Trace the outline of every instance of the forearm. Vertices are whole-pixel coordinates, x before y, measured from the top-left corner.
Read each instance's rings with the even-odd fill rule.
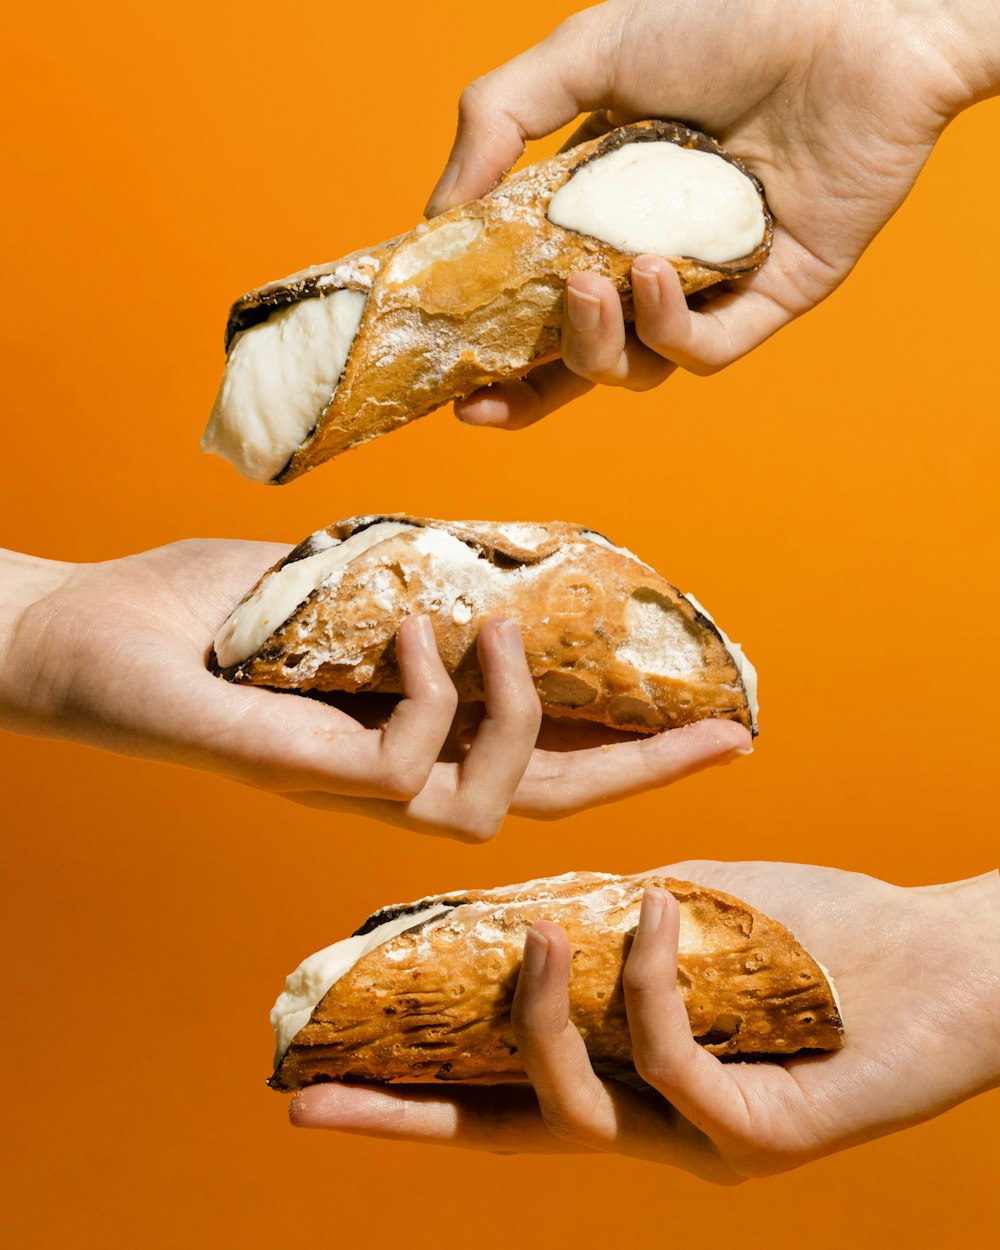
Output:
[[[44,697],[41,689],[52,675],[44,673],[39,636],[47,615],[45,601],[68,583],[76,566],[0,549],[0,728],[21,732],[45,733]]]

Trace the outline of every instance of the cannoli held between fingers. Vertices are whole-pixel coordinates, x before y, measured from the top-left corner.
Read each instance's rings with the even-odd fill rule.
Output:
[[[583,719],[626,731],[651,732],[714,717],[735,720],[756,733],[756,674],[737,644],[731,643],[702,608],[631,554],[592,530],[565,523],[447,522],[397,515],[349,518],[312,535],[263,576],[219,630],[208,663],[213,672],[227,680],[288,690],[402,693],[402,681],[395,650],[395,634],[407,615],[428,614],[441,657],[463,701],[483,701],[484,687],[475,644],[486,619],[501,615],[519,621],[528,664],[546,714]]]
[[[622,297],[625,316],[631,318],[630,269],[637,253],[666,256],[678,271],[685,294],[754,272],[767,259],[773,227],[760,182],[711,138],[673,122],[646,121],[629,125],[512,174],[487,196],[445,213],[398,238],[251,291],[233,304],[226,331],[227,365],[202,445],[254,480],[284,484],[340,453],[494,382],[520,376],[540,362],[557,358],[565,280],[572,271],[593,271],[611,279]]]
[[[282,1092],[325,1081],[425,1083],[493,1083],[525,1080],[510,1013],[526,932],[537,920],[555,921],[571,942],[570,1012],[599,1074],[635,1079],[621,979],[644,889],[655,886],[670,891],[679,902],[680,920],[677,985],[685,1003],[693,1036],[708,1052],[720,1056],[782,1056],[805,1050],[838,1050],[843,1044],[843,1025],[834,987],[827,973],[784,926],[736,898],[704,886],[653,875],[621,877],[598,873],[570,873],[510,887],[437,896],[375,912],[352,937],[314,954],[292,973],[270,1016],[276,1039],[275,1069],[268,1085]]]

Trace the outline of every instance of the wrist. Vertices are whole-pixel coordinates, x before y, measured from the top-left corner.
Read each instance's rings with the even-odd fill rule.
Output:
[[[31,710],[36,701],[41,677],[37,657],[41,654],[40,637],[46,617],[44,606],[47,600],[67,584],[77,566],[0,549],[0,706],[0,727],[30,732],[37,718]]]
[[[934,895],[938,911],[936,923],[947,927],[952,935],[949,977],[956,991],[956,1002],[963,1018],[965,1037],[955,1041],[976,1041],[975,1073],[973,1079],[977,1092],[1000,1086],[1000,873],[994,871],[971,879],[924,888],[927,893]]]
[[[940,68],[935,81],[944,111],[949,120],[973,104],[1000,93],[1000,0],[955,0],[947,4],[939,0],[889,0],[902,20],[909,25],[922,46],[929,66],[936,58]]]

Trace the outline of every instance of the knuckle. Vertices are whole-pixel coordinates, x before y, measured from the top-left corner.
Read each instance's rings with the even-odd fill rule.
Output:
[[[487,110],[490,93],[488,74],[475,79],[464,88],[459,97],[459,114],[461,119],[467,120]]]
[[[540,700],[533,685],[524,690],[521,697],[515,701],[509,716],[512,728],[521,730],[527,735],[536,736],[541,725],[543,714]]]
[[[622,976],[622,982],[625,990],[636,995],[645,994],[653,990],[658,983],[652,969],[647,966],[644,961],[631,957],[626,961]]]
[[[459,697],[457,689],[452,681],[442,676],[435,675],[427,678],[423,687],[423,694],[425,699],[434,705],[436,710],[447,711],[453,714],[458,707]]]
[[[633,377],[630,377],[626,383],[628,389],[634,392],[640,393],[649,391],[659,386],[664,379],[662,374],[644,374]]]
[[[506,734],[510,736],[536,736],[541,725],[543,714],[540,699],[533,684],[527,679],[525,685],[519,689],[506,691],[501,705],[491,711],[492,718],[501,720]]]
[[[590,382],[599,385],[621,385],[624,379],[617,356],[612,359],[586,345],[571,341],[563,351],[563,362],[570,371]]]
[[[696,376],[707,377],[721,371],[730,362],[726,357],[712,353],[690,358],[685,362],[685,368]]]
[[[418,796],[426,784],[431,767],[416,760],[392,760],[386,764],[381,777],[381,787],[384,797],[397,801],[409,801]]]
[[[662,1055],[645,1055],[633,1053],[633,1064],[638,1075],[646,1084],[661,1092],[665,1089],[670,1087],[674,1084],[672,1066],[665,1061]]]
[[[573,40],[590,33],[590,28],[592,24],[592,20],[587,11],[583,10],[569,15],[552,31],[551,38],[553,42]]]
[[[489,842],[500,832],[506,812],[498,817],[487,815],[467,815],[461,818],[455,826],[455,831],[460,840],[470,845],[484,845]]]
[[[582,1145],[591,1145],[595,1135],[589,1126],[578,1115],[563,1109],[544,1105],[541,1109],[544,1122],[549,1132],[559,1139]]]
[[[596,1088],[592,1094],[576,1094],[572,1105],[556,1105],[550,1099],[539,1100],[541,1114],[548,1130],[560,1139],[590,1148],[599,1149],[607,1145],[607,1131],[602,1131],[598,1103],[599,1094]]]

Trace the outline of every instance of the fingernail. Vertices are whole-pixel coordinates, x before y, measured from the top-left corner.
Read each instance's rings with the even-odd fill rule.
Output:
[[[540,975],[544,968],[549,953],[549,941],[542,933],[532,927],[527,931],[522,960],[522,970],[528,977],[536,977]]]
[[[432,625],[428,615],[419,615],[409,618],[414,623],[409,627],[415,636],[415,640],[423,647],[431,647],[435,645],[435,639]]]
[[[499,639],[506,654],[512,658],[523,659],[525,655],[521,631],[517,622],[510,620],[504,620],[498,628]]]
[[[666,905],[666,897],[663,890],[651,887],[645,890],[642,898],[639,921],[637,927],[637,933],[646,936],[652,936],[658,928],[663,918]]]
[[[660,290],[659,277],[660,263],[657,258],[649,256],[641,256],[634,263],[632,269],[633,288],[637,286],[642,293],[642,299],[646,305],[657,306],[660,300]]]
[[[637,273],[643,276],[656,277],[658,276],[664,262],[659,257],[648,254],[642,254],[632,263],[633,274]]]
[[[575,331],[586,332],[596,330],[600,322],[601,304],[598,297],[569,285],[567,289],[567,313],[570,324]]]
[[[484,425],[503,418],[502,402],[490,396],[491,386],[476,392],[474,396],[456,400],[454,404],[454,413],[457,419],[465,424]]]
[[[452,206],[448,199],[457,181],[460,171],[460,163],[451,161],[446,167],[432,193],[424,211],[425,217],[432,217]]]

